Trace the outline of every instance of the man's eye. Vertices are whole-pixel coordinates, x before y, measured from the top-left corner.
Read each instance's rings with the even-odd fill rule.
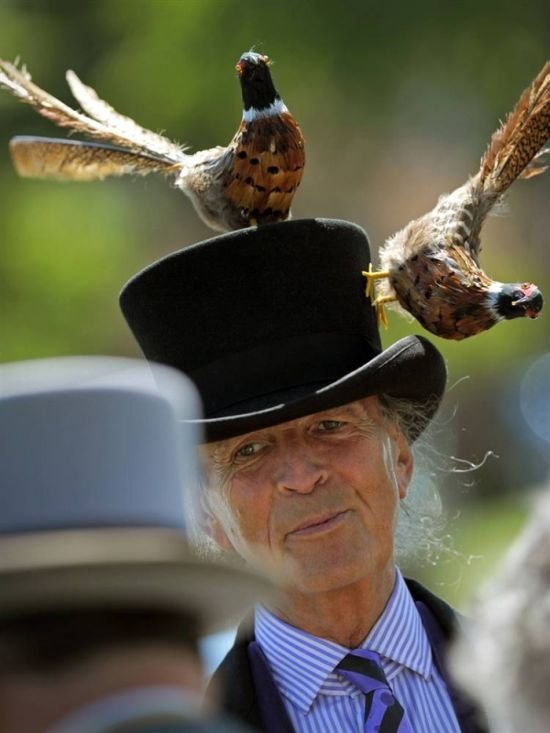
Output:
[[[262,444],[258,442],[253,442],[242,445],[235,453],[235,458],[247,458],[255,456],[262,449]]]
[[[324,420],[318,424],[318,428],[323,432],[333,432],[337,430],[346,424],[345,422],[337,420]]]

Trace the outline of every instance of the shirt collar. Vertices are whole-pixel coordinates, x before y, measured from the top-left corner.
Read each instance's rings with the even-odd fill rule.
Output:
[[[397,570],[393,592],[381,616],[373,627],[361,646],[377,652],[381,655],[384,668],[386,659],[406,667],[428,679],[432,663],[432,654],[430,644],[419,613],[412,597],[399,570]],[[388,679],[394,676],[385,669]]]
[[[282,694],[306,714],[329,676],[341,678],[333,672],[336,666],[350,650],[333,642],[317,637],[284,622],[263,607],[258,607],[255,614],[255,634],[258,642],[267,657],[277,685]],[[382,614],[360,647],[379,652],[388,680],[397,675],[403,666],[425,677],[429,677],[432,661],[431,649],[418,610],[398,569],[395,584],[389,600]]]

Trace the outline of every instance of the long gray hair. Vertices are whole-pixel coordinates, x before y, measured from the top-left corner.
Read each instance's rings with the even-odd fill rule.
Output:
[[[443,534],[446,522],[440,495],[436,482],[436,472],[432,458],[434,438],[431,425],[426,425],[427,405],[414,403],[408,400],[385,395],[379,395],[381,407],[386,416],[397,423],[406,437],[412,445],[415,465],[414,474],[405,499],[401,503],[395,538],[394,552],[397,564],[420,564],[433,563],[448,550],[448,538]]]

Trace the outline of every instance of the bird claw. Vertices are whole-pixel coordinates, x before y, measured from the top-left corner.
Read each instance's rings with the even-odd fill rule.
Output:
[[[367,281],[365,290],[365,294],[367,298],[374,302],[376,294],[375,289],[375,280],[385,278],[389,276],[389,271],[373,271],[372,267],[372,263],[369,263],[369,267],[368,271],[362,271],[362,275],[366,278]]]
[[[376,295],[375,280],[389,277],[389,271],[374,271],[370,262],[368,271],[362,271],[362,275],[367,279],[365,290],[366,297],[370,299],[372,304],[376,311],[377,321],[380,324],[386,329],[389,327],[389,322],[384,304],[395,301],[395,297],[390,295]]]
[[[386,303],[394,302],[396,299],[392,296],[378,296],[373,302],[372,304],[375,309],[377,317],[377,322],[383,326],[387,330],[389,326],[389,321],[387,316],[387,312],[385,306]]]
[[[376,311],[377,321],[380,326],[381,324],[386,331],[389,327],[389,321],[387,315],[386,309],[385,309],[384,305],[376,305]]]

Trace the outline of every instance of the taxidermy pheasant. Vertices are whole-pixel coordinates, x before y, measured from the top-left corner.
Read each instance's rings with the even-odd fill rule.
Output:
[[[186,149],[163,136],[141,127],[129,118],[119,114],[71,71],[66,74],[68,85],[84,111],[76,111],[35,85],[26,69],[0,60],[0,84],[45,117],[61,126],[101,142],[81,142],[62,139],[19,136],[10,140],[10,150],[16,171],[23,177],[85,181],[129,174],[145,175],[151,172],[158,172],[175,179],[175,186],[188,195],[199,215],[208,226],[223,231],[285,220],[290,216],[290,205],[302,177],[305,160],[303,136],[295,120],[281,99],[273,84],[267,56],[249,51],[241,56],[236,66],[241,86],[244,109],[240,125],[230,144],[188,154]]]
[[[373,302],[384,322],[383,305],[395,301],[418,320],[429,331],[444,338],[460,340],[487,330],[500,321],[520,317],[536,318],[542,309],[543,297],[538,288],[530,282],[508,284],[491,280],[479,265],[480,231],[486,217],[516,178],[528,178],[541,173],[546,169],[541,163],[541,156],[547,152],[543,147],[550,137],[550,63],[547,63],[523,94],[506,120],[493,135],[477,174],[450,194],[442,196],[431,212],[413,221],[386,241],[380,250],[381,271],[364,273],[367,279],[367,296],[374,296],[374,281],[382,277]]]

